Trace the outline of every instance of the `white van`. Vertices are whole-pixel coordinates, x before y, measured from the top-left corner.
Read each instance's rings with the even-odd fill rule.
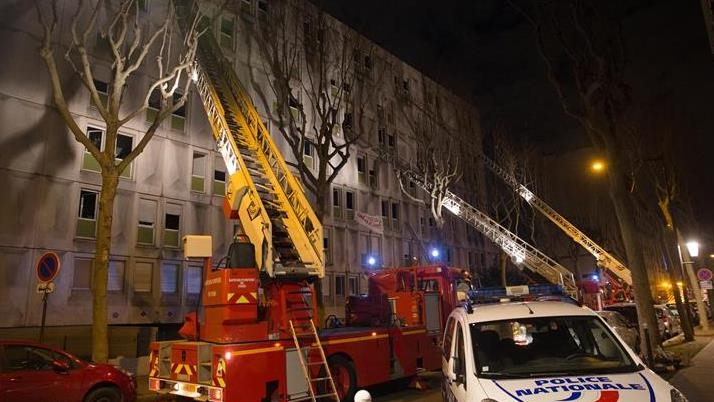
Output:
[[[648,368],[639,358],[598,315],[588,308],[560,300],[536,301],[532,296],[524,295],[522,286],[517,293],[509,289],[487,301],[474,299],[453,311],[447,321],[443,342],[442,373],[442,400],[451,402],[562,401],[599,402],[614,401],[688,401],[680,392]]]

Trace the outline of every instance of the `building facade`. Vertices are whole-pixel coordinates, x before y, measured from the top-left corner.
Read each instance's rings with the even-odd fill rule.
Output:
[[[40,326],[43,315],[42,297],[36,291],[39,281],[35,274],[39,257],[51,251],[59,257],[61,269],[54,281],[54,292],[47,297],[46,326],[56,328],[85,328],[91,324],[91,284],[98,197],[101,181],[96,162],[82,145],[75,141],[51,105],[50,83],[38,53],[40,30],[34,5],[19,1],[4,7],[1,18],[4,56],[16,62],[0,64],[0,181],[7,192],[0,199],[0,334]],[[460,132],[455,115],[470,116],[470,144],[481,142],[476,109],[386,51],[371,44],[374,51],[353,59],[361,67],[363,80],[382,78],[389,84],[360,112],[370,124],[331,187],[327,215],[323,218],[326,271],[321,292],[327,314],[343,317],[345,297],[366,291],[367,258],[374,255],[380,266],[404,265],[405,261],[424,260],[429,247],[442,248],[442,262],[475,270],[495,265],[497,250],[461,220],[449,219],[439,232],[427,206],[404,194],[390,164],[380,160],[376,148],[386,147],[407,160],[415,155],[417,144],[407,115],[438,116],[433,125],[455,124],[448,132]],[[216,261],[227,251],[234,225],[223,217],[222,204],[227,179],[225,165],[217,150],[199,97],[192,93],[186,106],[169,116],[142,154],[123,172],[114,208],[108,303],[109,322],[111,327],[152,328],[180,324],[185,314],[197,308],[201,285],[201,262],[184,259],[181,248],[181,237],[188,234],[212,234]],[[269,94],[270,72],[251,49],[250,26],[270,23],[269,4],[264,0],[241,0],[236,10],[223,10],[215,22],[214,33],[247,89],[256,95]],[[67,81],[65,91],[73,114],[92,139],[102,145],[105,123],[90,102],[88,92],[77,82]],[[150,107],[145,116],[139,116],[122,128],[116,145],[122,153],[138,144],[154,111]],[[295,160],[285,140],[280,135],[271,111],[254,101],[287,161]],[[165,2],[139,2],[140,18],[155,18],[165,12]],[[485,202],[484,188],[461,186],[472,202]],[[94,55],[98,71],[108,74],[111,67],[97,45]],[[60,25],[69,26],[71,1],[61,2]],[[139,71],[140,81],[151,82],[151,70]],[[317,12],[311,5],[292,1],[289,5]],[[317,157],[305,146],[303,160]],[[331,19],[331,24],[346,32],[351,29]],[[107,84],[97,73],[97,88]],[[416,188],[405,189],[418,196]],[[346,118],[344,108],[337,113]],[[139,102],[128,97],[124,102]]]

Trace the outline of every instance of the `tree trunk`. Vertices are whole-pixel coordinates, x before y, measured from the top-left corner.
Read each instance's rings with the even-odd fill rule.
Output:
[[[664,248],[667,255],[667,269],[669,277],[671,283],[676,305],[679,315],[681,325],[684,336],[686,342],[694,340],[692,317],[691,318],[689,307],[684,304],[684,300],[677,282],[678,275],[675,274],[676,267],[680,267],[679,274],[684,275],[683,266],[680,265],[679,254],[675,246],[678,244],[675,229],[670,225],[665,226],[664,241]],[[683,283],[687,282],[682,279]],[[674,259],[676,255],[677,260]]]
[[[499,254],[499,265],[500,271],[501,285],[504,287],[508,286],[507,281],[507,276],[506,272],[508,259],[509,257],[505,252],[501,251]]]
[[[636,229],[634,209],[629,194],[625,175],[622,170],[616,168],[609,174],[609,185],[610,195],[620,227],[622,238],[627,256],[628,265],[631,271],[641,333],[642,351],[646,350],[646,339],[644,328],[648,328],[647,332],[651,345],[656,346],[661,344],[656,317],[654,310],[650,284],[645,265],[644,257]],[[617,155],[611,161],[619,160]]]
[[[92,282],[93,307],[92,346],[92,361],[97,362],[106,362],[108,358],[108,328],[107,305],[108,274],[111,243],[111,231],[113,216],[113,206],[118,184],[118,173],[108,169],[102,169],[102,187],[99,199],[99,213],[97,221],[97,231],[94,268]]]

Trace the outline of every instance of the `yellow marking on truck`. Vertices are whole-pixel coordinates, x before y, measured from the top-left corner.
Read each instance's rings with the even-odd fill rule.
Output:
[[[356,342],[374,339],[378,339],[387,338],[388,336],[386,333],[381,335],[367,336],[352,338],[344,339],[340,339],[325,341],[322,342],[323,345],[331,345],[347,343]]]
[[[262,353],[267,352],[273,352],[278,351],[284,349],[281,347],[268,347],[270,348],[265,348],[253,349],[245,350],[231,351],[232,356],[234,357],[240,355],[246,355]]]
[[[425,331],[427,330],[424,329],[420,330],[406,331],[401,334],[405,335],[409,335],[420,334],[427,332]]]

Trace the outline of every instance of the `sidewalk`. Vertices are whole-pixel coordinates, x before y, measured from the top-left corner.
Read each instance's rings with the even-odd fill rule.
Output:
[[[714,372],[714,333],[714,327],[707,332],[699,330],[695,330],[695,337],[705,337],[709,338],[709,343],[691,359],[687,366],[677,371],[669,381],[672,385],[676,387],[687,397],[689,402],[707,402],[712,400],[712,394],[713,390],[712,381],[712,376]]]

